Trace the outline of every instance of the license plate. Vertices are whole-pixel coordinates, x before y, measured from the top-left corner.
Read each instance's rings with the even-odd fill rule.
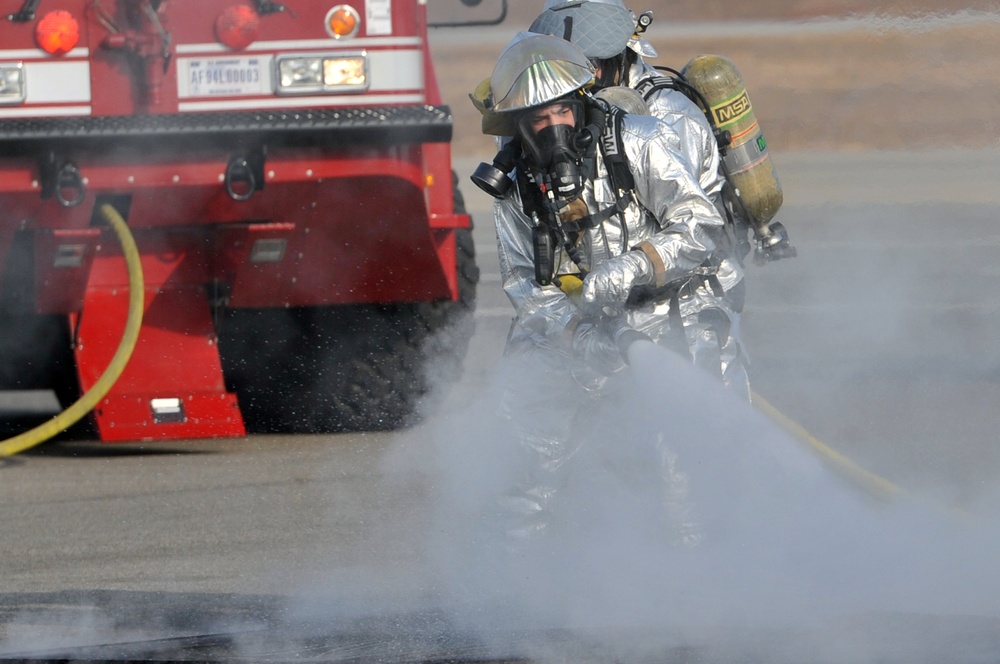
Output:
[[[181,78],[179,87],[180,97],[222,97],[258,95],[271,92],[269,59],[260,57],[228,57],[224,58],[213,58],[185,59],[180,62]]]

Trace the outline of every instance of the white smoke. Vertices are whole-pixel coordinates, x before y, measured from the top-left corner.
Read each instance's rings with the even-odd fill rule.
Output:
[[[906,493],[887,503],[878,493],[851,481],[747,404],[664,349],[640,348],[631,368],[612,383],[597,412],[586,413],[591,435],[566,462],[568,482],[548,505],[554,520],[546,535],[524,542],[504,533],[509,517],[497,500],[525,477],[524,452],[500,415],[500,380],[476,400],[418,433],[418,441],[405,440],[387,462],[397,480],[416,473],[429,480],[431,513],[418,546],[424,551],[426,568],[409,570],[423,580],[424,600],[448,611],[457,629],[493,645],[497,653],[561,662],[576,642],[603,654],[592,661],[634,661],[685,648],[743,656],[758,651],[779,662],[828,651],[830,661],[874,661],[890,639],[893,657],[907,657],[925,634],[912,626],[917,617],[975,616],[1000,619],[1000,531],[988,519],[990,503],[974,515],[952,511],[926,498]],[[669,457],[674,480],[684,479],[688,493],[681,513],[665,493],[664,460]],[[841,641],[845,634],[866,643],[848,650]],[[910,616],[894,628],[884,627],[890,616]],[[954,644],[955,661],[962,661],[962,646]],[[567,632],[578,635],[567,641],[553,636]],[[890,636],[868,630],[885,628]]]

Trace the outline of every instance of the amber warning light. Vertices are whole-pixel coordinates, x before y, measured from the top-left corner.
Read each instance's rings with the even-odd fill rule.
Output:
[[[36,39],[40,48],[51,55],[64,55],[74,48],[79,40],[79,25],[77,21],[69,12],[62,10],[48,12],[39,22],[36,27]]]
[[[357,11],[353,7],[346,5],[338,5],[330,10],[326,17],[326,27],[328,34],[334,38],[339,39],[352,37],[357,33],[360,26],[360,16]]]

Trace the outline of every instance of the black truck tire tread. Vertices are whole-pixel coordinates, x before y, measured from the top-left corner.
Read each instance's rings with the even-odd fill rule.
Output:
[[[473,315],[479,276],[471,228],[456,231],[459,297],[457,301],[385,305],[363,305],[284,310],[228,311],[219,341],[229,388],[236,392],[248,430],[253,433],[323,433],[395,430],[419,422],[424,398],[435,385],[457,379],[474,329]],[[455,184],[455,210],[464,214],[466,206]]]

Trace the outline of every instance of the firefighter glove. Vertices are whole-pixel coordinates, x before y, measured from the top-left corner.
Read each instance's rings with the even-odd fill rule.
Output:
[[[584,280],[582,292],[582,304],[585,309],[594,314],[615,314],[621,312],[624,308],[632,287],[650,284],[654,279],[654,269],[649,259],[643,252],[633,250],[603,262],[594,267]]]

